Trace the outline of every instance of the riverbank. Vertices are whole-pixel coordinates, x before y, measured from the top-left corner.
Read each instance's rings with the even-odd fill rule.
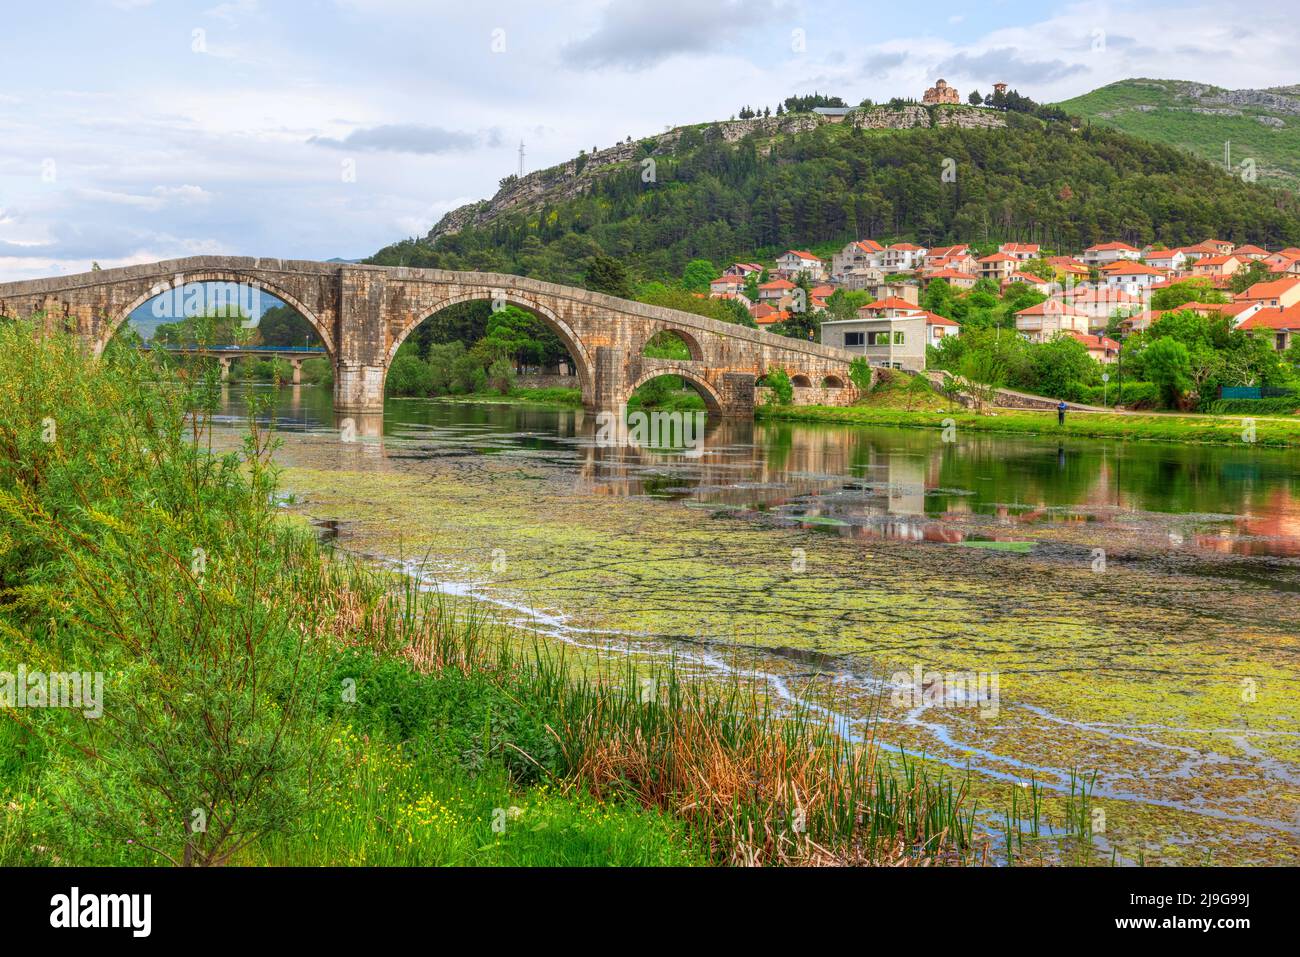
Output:
[[[209,389],[197,381],[151,387],[142,361],[91,361],[66,337],[37,340],[21,325],[0,328],[0,433],[11,453],[0,461],[0,510],[9,525],[0,559],[0,657],[6,671],[97,675],[102,697],[65,708],[7,709],[0,736],[0,864],[159,864],[612,864],[954,863],[987,860],[988,844],[975,833],[967,790],[915,761],[883,761],[871,733],[853,742],[836,735],[822,713],[795,702],[777,712],[750,678],[707,682],[653,660],[569,656],[494,619],[473,601],[447,599],[413,575],[334,556],[284,510],[273,439],[252,417],[240,453],[212,454]]]
[[[861,405],[840,407],[763,405],[756,410],[756,418],[781,421],[912,428],[941,430],[948,425],[975,431],[1053,437],[1106,438],[1160,442],[1235,445],[1246,443],[1274,447],[1300,447],[1300,420],[1290,421],[1274,418],[1187,416],[1069,412],[1064,425],[1058,425],[1056,413],[998,409],[985,415],[961,409],[916,411],[885,407]]]

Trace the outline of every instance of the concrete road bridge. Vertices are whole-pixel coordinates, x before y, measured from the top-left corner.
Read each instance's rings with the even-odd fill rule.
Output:
[[[857,396],[848,375],[850,353],[688,313],[514,275],[257,258],[201,256],[0,285],[0,315],[23,317],[42,314],[47,328],[71,331],[97,356],[135,309],[166,293],[178,304],[193,284],[225,284],[234,303],[247,290],[262,290],[296,310],[314,327],[334,367],[334,404],[337,414],[382,414],[385,377],[400,345],[421,322],[447,306],[476,300],[515,305],[538,317],[557,334],[571,354],[587,411],[617,411],[639,385],[663,373],[680,376],[698,390],[712,414],[746,417],[754,412],[756,383],[771,370],[784,369],[795,383],[796,402],[845,404]],[[690,360],[655,359],[642,356],[647,341],[664,330],[678,335],[690,349]]]
[[[211,345],[198,343],[168,344],[150,342],[139,344],[139,350],[146,353],[157,352],[175,355],[204,356],[216,359],[220,367],[220,377],[223,382],[228,379],[232,362],[239,357],[282,360],[291,366],[291,384],[300,384],[302,364],[306,359],[316,357],[329,357],[324,347],[296,346],[279,346]]]

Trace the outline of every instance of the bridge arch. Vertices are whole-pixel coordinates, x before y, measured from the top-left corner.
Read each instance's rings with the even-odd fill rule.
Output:
[[[658,337],[666,333],[675,336],[686,346],[690,356],[690,361],[699,362],[704,361],[704,351],[696,335],[683,327],[667,323],[657,323],[641,341],[633,354],[637,356],[644,356],[646,348]]]
[[[790,377],[791,385],[798,388],[810,388],[812,385],[811,379],[806,374],[795,374]]]
[[[592,360],[587,350],[572,328],[549,307],[536,300],[511,290],[497,287],[483,287],[439,301],[431,309],[421,310],[420,318],[410,321],[395,337],[384,359],[384,380],[401,345],[421,324],[449,307],[466,302],[483,301],[501,301],[521,308],[537,317],[560,338],[574,363],[585,407],[593,405],[595,396]]]
[[[331,330],[317,315],[296,297],[275,284],[239,271],[226,271],[222,270],[164,275],[151,285],[149,289],[135,298],[129,305],[111,316],[103,334],[94,345],[94,355],[100,355],[119,328],[137,308],[155,298],[182,286],[198,283],[230,283],[241,284],[261,290],[278,299],[295,310],[310,323],[324,345],[332,364],[337,361],[336,348]]]
[[[631,382],[622,400],[622,404],[625,408],[635,390],[647,382],[664,375],[677,376],[689,382],[696,390],[704,401],[708,413],[713,416],[723,415],[723,406],[721,398],[713,386],[697,369],[682,363],[665,363],[643,373]]]

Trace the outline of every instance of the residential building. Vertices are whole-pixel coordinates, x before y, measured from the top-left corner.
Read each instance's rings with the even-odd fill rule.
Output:
[[[896,243],[884,248],[882,255],[881,266],[887,273],[916,271],[921,268],[927,251],[926,248],[909,243]]]
[[[1234,255],[1241,259],[1246,259],[1254,261],[1261,261],[1268,258],[1270,254],[1267,250],[1257,246],[1248,244],[1238,247],[1230,252]]]
[[[1013,257],[1023,262],[1039,258],[1041,253],[1039,244],[1015,243],[1002,243],[999,248],[999,252]]]
[[[1031,341],[1040,343],[1048,341],[1061,332],[1072,331],[1084,334],[1089,332],[1089,317],[1056,299],[1049,299],[1016,313],[1016,328],[1019,333]]]
[[[1143,258],[1148,265],[1170,272],[1182,271],[1187,265],[1188,261],[1187,254],[1181,249],[1168,249],[1166,250],[1152,250],[1145,253]]]
[[[950,246],[930,248],[926,253],[924,265],[928,268],[944,264],[951,257],[970,256],[970,247],[966,244],[959,244]]]
[[[1007,285],[1013,283],[1025,284],[1044,294],[1050,294],[1057,288],[1057,284],[1051,280],[1045,280],[1038,276],[1024,272],[1015,272],[1004,281],[1002,289],[1005,291]]]
[[[777,268],[785,278],[793,278],[803,274],[810,279],[819,280],[825,277],[825,263],[818,257],[808,252],[800,250],[789,250],[776,258]]]
[[[1007,254],[1000,252],[978,259],[980,278],[992,279],[1000,284],[1017,271],[1019,260]]]
[[[872,286],[864,287],[864,290],[870,292],[877,300],[881,300],[894,298],[903,300],[915,306],[919,304],[920,286],[909,282],[883,282]]]
[[[1141,254],[1138,249],[1126,243],[1120,242],[1109,242],[1088,247],[1083,254],[1082,261],[1087,265],[1100,266],[1120,260],[1136,260],[1141,258]]]
[[[1102,363],[1108,363],[1115,362],[1118,358],[1120,346],[1119,342],[1106,336],[1080,333],[1073,330],[1066,330],[1064,334],[1082,343],[1087,349],[1091,357]]]
[[[797,287],[795,283],[783,278],[778,278],[759,285],[758,290],[759,299],[760,303],[776,304],[790,301],[794,291]]]
[[[1274,348],[1281,352],[1293,345],[1295,335],[1300,331],[1300,306],[1293,306],[1285,309],[1263,309],[1240,324],[1238,328],[1271,337]]]
[[[861,266],[855,268],[851,271],[834,277],[845,290],[857,291],[865,289],[869,290],[884,282],[886,274],[883,269],[873,266]]]
[[[747,277],[752,274],[756,276],[761,276],[765,268],[762,264],[756,263],[736,263],[724,269],[724,275],[733,275],[742,277]]]
[[[948,283],[955,290],[964,292],[974,287],[978,277],[968,272],[951,269],[937,269],[932,271],[928,270],[922,274],[922,281],[928,283],[937,279],[941,279]]]
[[[1256,283],[1235,297],[1236,302],[1259,302],[1264,308],[1286,308],[1300,303],[1300,276],[1280,279]]]
[[[742,293],[746,287],[746,281],[743,276],[732,274],[725,274],[710,283],[710,296],[716,298],[726,294]]]
[[[856,319],[822,322],[822,343],[866,356],[870,365],[919,372],[925,369],[927,344],[937,346],[945,337],[960,334],[960,326],[956,322],[910,306],[903,301],[891,300],[862,307]]]
[[[872,240],[863,240],[850,243],[832,257],[831,275],[836,278],[866,270],[879,270],[882,260],[883,246]]]
[[[1156,282],[1164,278],[1164,273],[1155,267],[1135,260],[1117,260],[1100,267],[1100,272],[1106,285],[1123,291],[1132,296],[1141,295],[1144,290],[1148,289]]]
[[[1063,278],[1086,279],[1091,275],[1089,267],[1072,257],[1066,256],[1048,257],[1045,261],[1052,265]]]
[[[1243,262],[1232,255],[1215,255],[1198,259],[1191,265],[1191,272],[1194,277],[1214,278],[1232,276],[1241,266]]]

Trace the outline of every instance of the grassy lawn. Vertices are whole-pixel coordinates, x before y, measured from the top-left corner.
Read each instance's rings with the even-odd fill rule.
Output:
[[[1048,411],[1000,410],[990,414],[980,414],[961,409],[950,411],[945,409],[910,412],[896,407],[872,405],[869,398],[867,404],[844,407],[812,406],[762,406],[757,411],[758,417],[777,420],[941,429],[946,419],[951,419],[959,429],[1027,435],[1066,436],[1169,442],[1240,444],[1248,440],[1247,419],[1239,416],[1184,416],[1069,412],[1064,426],[1057,425],[1056,413]],[[1279,447],[1300,446],[1300,421],[1260,417],[1254,421],[1253,442],[1258,445]]]

